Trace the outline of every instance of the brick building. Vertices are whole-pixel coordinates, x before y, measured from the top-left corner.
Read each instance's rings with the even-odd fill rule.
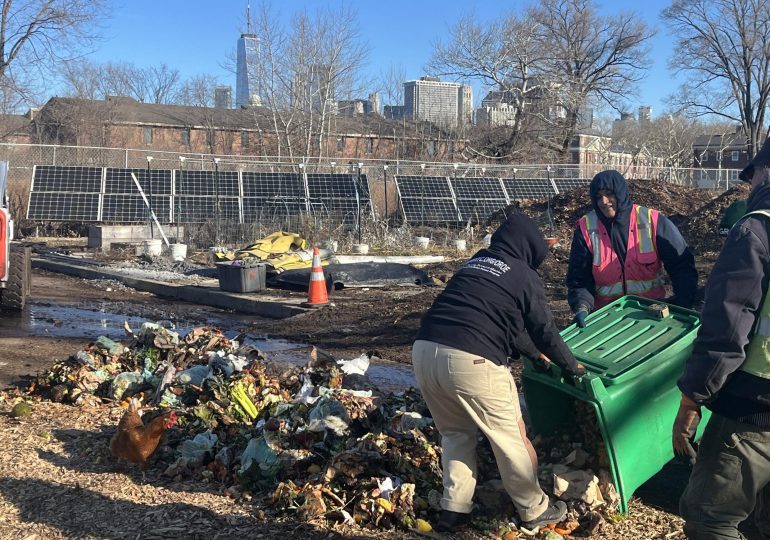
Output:
[[[230,109],[141,103],[126,97],[112,97],[105,100],[92,100],[56,97],[49,100],[28,123],[31,142],[43,144],[142,149],[158,151],[263,157],[286,155],[287,144],[293,144],[293,155],[304,155],[308,136],[307,126],[303,136],[298,126],[304,125],[301,113],[292,111],[292,133],[275,129],[286,120],[265,107]],[[374,113],[351,116],[331,115],[324,129],[324,136],[319,138],[317,125],[309,137],[312,155],[343,159],[367,158],[376,159],[453,160],[462,152],[466,141],[454,139],[440,127],[426,122],[415,122],[404,119],[387,119]]]

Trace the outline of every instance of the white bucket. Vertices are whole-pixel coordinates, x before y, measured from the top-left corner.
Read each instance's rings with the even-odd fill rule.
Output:
[[[368,254],[369,250],[369,245],[367,244],[353,244],[352,246],[352,250],[354,253],[361,254]]]
[[[457,239],[453,241],[455,249],[459,252],[462,252],[466,250],[467,246],[466,241],[465,239]]]
[[[136,247],[136,255],[139,256],[145,255],[151,257],[159,257],[162,252],[162,239],[151,239],[144,241]]]
[[[323,241],[322,247],[335,253],[338,249],[338,241],[334,240],[328,240],[324,242]]]
[[[182,243],[174,243],[169,245],[169,255],[172,261],[182,261],[186,259],[187,253],[187,245]]]
[[[422,249],[427,249],[430,243],[430,238],[426,237],[419,236],[415,238],[415,242],[416,246]]]
[[[209,248],[207,259],[208,262],[212,263],[217,261],[216,256],[217,253],[227,253],[227,248],[220,246],[214,246]]]

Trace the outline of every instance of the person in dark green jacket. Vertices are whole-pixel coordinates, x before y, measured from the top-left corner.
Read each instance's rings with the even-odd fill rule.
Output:
[[[735,201],[726,208],[723,213],[718,226],[718,232],[721,237],[726,237],[733,225],[745,215],[747,211],[747,201],[742,199]]]

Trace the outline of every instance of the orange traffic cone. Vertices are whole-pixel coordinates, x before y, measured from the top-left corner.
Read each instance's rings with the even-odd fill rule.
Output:
[[[324,305],[329,303],[328,293],[326,287],[326,282],[320,258],[319,249],[315,245],[313,252],[312,267],[308,293],[308,299],[307,304],[312,305]]]

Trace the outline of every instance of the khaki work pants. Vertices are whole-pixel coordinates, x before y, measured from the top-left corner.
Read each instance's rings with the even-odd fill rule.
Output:
[[[504,487],[514,503],[522,520],[527,521],[537,518],[548,508],[549,500],[538,484],[535,464],[528,451],[528,442],[520,427],[521,412],[515,383],[508,368],[460,350],[429,341],[418,340],[413,344],[412,360],[417,382],[442,438],[443,495],[441,505],[443,509],[463,513],[471,513],[477,474],[476,449],[478,429],[482,431],[491,444]]]

